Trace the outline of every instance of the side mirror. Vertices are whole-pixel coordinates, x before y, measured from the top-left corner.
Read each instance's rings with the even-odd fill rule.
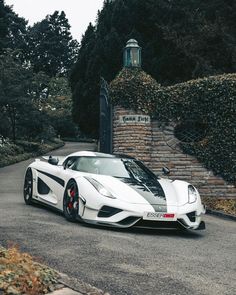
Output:
[[[169,175],[170,174],[170,170],[166,167],[164,167],[163,166],[162,171],[164,175]]]
[[[57,158],[53,158],[51,155],[48,160],[48,163],[52,165],[57,165],[59,161],[59,159]]]
[[[71,167],[74,162],[76,158],[77,157],[69,157],[71,158],[67,158],[63,163],[63,169],[66,170],[66,169]]]

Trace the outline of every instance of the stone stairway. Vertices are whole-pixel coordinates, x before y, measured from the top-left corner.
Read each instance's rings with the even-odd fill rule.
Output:
[[[145,123],[130,122],[126,124],[120,119],[124,116],[128,117],[138,115],[135,111],[122,108],[117,106],[114,108],[113,123],[113,152],[133,156],[141,160],[157,174],[162,174],[162,167],[167,166],[171,171],[170,178],[183,180],[189,182],[190,182],[198,188],[202,196],[206,197],[229,198],[236,198],[236,187],[226,182],[220,177],[214,175],[212,171],[207,170],[195,157],[185,154],[179,147],[179,141],[174,134],[175,123],[171,123],[167,126],[162,124],[159,122],[152,119]]]
[[[176,178],[190,182],[197,186],[202,196],[207,197],[230,198],[236,198],[236,186],[229,184],[220,177],[214,175],[212,171],[208,170],[192,156],[183,153],[179,147],[179,142],[174,135],[174,125],[165,126],[161,127],[157,121],[152,121],[152,149],[150,167],[158,174],[160,173],[163,166],[167,166],[171,171],[170,178]]]

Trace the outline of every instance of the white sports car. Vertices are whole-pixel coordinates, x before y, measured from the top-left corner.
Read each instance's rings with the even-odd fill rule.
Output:
[[[31,204],[34,202],[39,202],[57,209],[63,212],[67,220],[72,221],[80,220],[88,223],[125,228],[134,226],[145,227],[182,227],[188,229],[205,229],[205,224],[201,219],[201,215],[205,213],[205,209],[201,202],[200,196],[196,188],[192,185],[186,182],[178,180],[171,180],[158,177],[139,161],[126,155],[114,155],[85,151],[74,153],[60,160],[50,156],[47,161],[38,159],[28,166],[25,174],[24,187],[24,199],[26,204]],[[166,173],[168,173],[168,169],[164,169]]]

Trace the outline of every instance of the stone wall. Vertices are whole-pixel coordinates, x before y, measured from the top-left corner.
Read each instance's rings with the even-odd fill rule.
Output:
[[[236,198],[236,189],[234,185],[229,185],[220,177],[216,176],[210,171],[204,168],[202,164],[194,157],[183,153],[179,147],[179,142],[174,135],[174,130],[175,124],[173,123],[163,127],[158,121],[152,120],[146,120],[139,122],[137,115],[144,116],[144,114],[140,113],[138,114],[131,110],[126,110],[120,107],[115,107],[113,117],[113,152],[133,156],[141,160],[157,174],[162,174],[162,166],[167,166],[171,171],[170,178],[175,178],[187,181],[197,186],[202,196],[209,197],[221,197]],[[136,116],[136,120],[132,120],[132,116]],[[124,122],[126,118],[128,122]]]

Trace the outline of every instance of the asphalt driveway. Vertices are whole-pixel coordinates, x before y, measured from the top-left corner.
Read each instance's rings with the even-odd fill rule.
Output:
[[[202,232],[184,233],[173,230],[115,230],[88,226],[78,223],[74,224],[66,221],[62,215],[40,206],[28,206],[24,204],[22,193],[24,172],[27,165],[33,160],[29,160],[0,169],[0,244],[5,246],[10,242],[18,244],[22,250],[40,258],[44,262],[50,266],[72,277],[78,278],[101,289],[106,290],[111,294],[122,295],[156,295],[161,294],[170,295],[179,294],[184,295],[189,294],[193,295],[198,294],[231,295],[236,294],[236,222],[210,216],[205,216],[207,229]],[[52,154],[59,155],[67,154],[76,150],[93,149],[91,144],[71,143]]]

